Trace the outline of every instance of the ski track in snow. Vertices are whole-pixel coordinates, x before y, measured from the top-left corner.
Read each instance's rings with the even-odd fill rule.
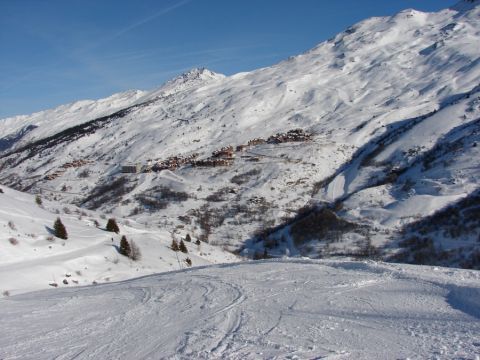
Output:
[[[370,262],[364,263],[290,260],[286,261],[269,261],[207,267],[156,275],[110,284],[30,293],[1,300],[0,358],[5,359],[174,359],[253,359],[336,358],[374,359],[397,358],[474,358],[480,349],[480,324],[478,296],[480,289],[479,272],[421,267],[392,265]],[[463,278],[464,286],[453,285]]]

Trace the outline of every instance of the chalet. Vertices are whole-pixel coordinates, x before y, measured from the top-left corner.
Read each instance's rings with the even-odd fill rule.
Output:
[[[293,129],[295,130],[291,130],[286,133],[278,133],[275,135],[269,137],[267,141],[268,143],[272,144],[276,144],[290,142],[302,142],[306,141],[311,140],[312,136],[312,134],[306,132],[302,129]]]
[[[249,146],[252,146],[264,144],[266,141],[264,139],[260,138],[255,138],[248,141],[248,143]]]
[[[182,165],[188,164],[192,164],[192,163],[199,155],[198,153],[194,153],[187,156],[174,156],[170,157],[165,160],[159,161],[151,167],[151,170],[157,172],[163,170],[175,170]]]
[[[249,147],[249,145],[242,145],[244,144],[236,146],[236,152],[242,152],[246,151]]]
[[[59,169],[54,172],[50,174],[47,174],[44,178],[44,180],[48,180],[50,181],[55,179],[61,176],[65,173],[66,170],[64,169]]]
[[[213,152],[212,153],[212,157],[217,158],[224,158],[231,159],[235,156],[234,154],[234,150],[233,146],[225,146],[227,147],[222,147],[222,148]]]
[[[70,168],[76,168],[81,167],[85,165],[93,163],[93,162],[88,160],[78,159],[79,160],[74,160],[71,162],[64,163],[61,167],[65,169]]]
[[[192,166],[197,167],[208,167],[227,166],[231,166],[233,162],[233,159],[215,158],[209,158],[201,160],[196,160],[192,162]]]
[[[122,165],[121,170],[122,173],[131,173],[135,174],[141,172],[142,167],[141,165],[137,163],[137,164]]]

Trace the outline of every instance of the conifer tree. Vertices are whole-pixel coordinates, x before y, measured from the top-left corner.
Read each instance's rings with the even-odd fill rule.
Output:
[[[185,240],[185,241],[190,242],[192,241],[190,234],[187,234]]]
[[[119,232],[119,228],[117,224],[115,219],[114,218],[110,218],[107,222],[106,229],[107,231],[114,232],[118,234]]]
[[[179,250],[180,251],[184,253],[188,253],[188,250],[184,242],[182,241],[184,240],[181,240],[178,248]]]
[[[176,240],[174,239],[172,239],[171,248],[174,251],[179,251],[179,246]]]
[[[141,253],[139,247],[132,241],[130,241],[130,253],[129,257],[134,261],[137,261],[141,259]]]
[[[54,223],[54,235],[57,237],[65,240],[68,239],[68,235],[65,227],[61,221],[60,218],[57,218]]]
[[[124,255],[125,256],[130,257],[131,253],[131,248],[129,243],[125,236],[122,236],[120,243],[120,248],[119,250],[120,254]]]

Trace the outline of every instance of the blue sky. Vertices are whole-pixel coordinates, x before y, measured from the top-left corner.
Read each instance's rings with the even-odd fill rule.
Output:
[[[205,67],[227,75],[270,65],[288,57],[302,52],[329,38],[356,22],[372,16],[390,15],[408,7],[424,11],[434,11],[453,5],[456,0],[329,0],[93,0],[0,0],[0,118],[18,114],[26,114],[77,100],[99,98],[130,89],[149,89],[157,87],[170,78],[193,67]]]

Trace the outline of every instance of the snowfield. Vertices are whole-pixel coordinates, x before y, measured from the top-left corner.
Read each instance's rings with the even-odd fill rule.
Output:
[[[281,260],[242,263],[234,265],[218,265],[148,276],[127,281],[85,287],[42,291],[0,299],[0,359],[11,359],[244,359],[479,359],[480,348],[480,272],[474,271],[368,262],[346,262],[303,260]]]
[[[120,234],[104,231],[107,219],[101,214],[71,206],[64,206],[42,199],[42,206],[36,205],[34,196],[1,186],[0,201],[0,297],[57,286],[67,287],[122,280],[144,275],[187,268],[186,259],[190,258],[193,266],[240,261],[238,257],[219,248],[203,243],[199,246],[192,242],[186,242],[188,253],[175,252],[170,249],[172,237],[179,241],[185,238],[186,234],[171,234],[159,228],[117,218],[120,229]],[[142,255],[140,261],[133,261],[119,254],[118,247],[122,234],[139,247]],[[52,235],[53,223],[60,216],[68,234],[68,240],[62,240]],[[95,226],[94,221],[100,223],[99,227]]]

